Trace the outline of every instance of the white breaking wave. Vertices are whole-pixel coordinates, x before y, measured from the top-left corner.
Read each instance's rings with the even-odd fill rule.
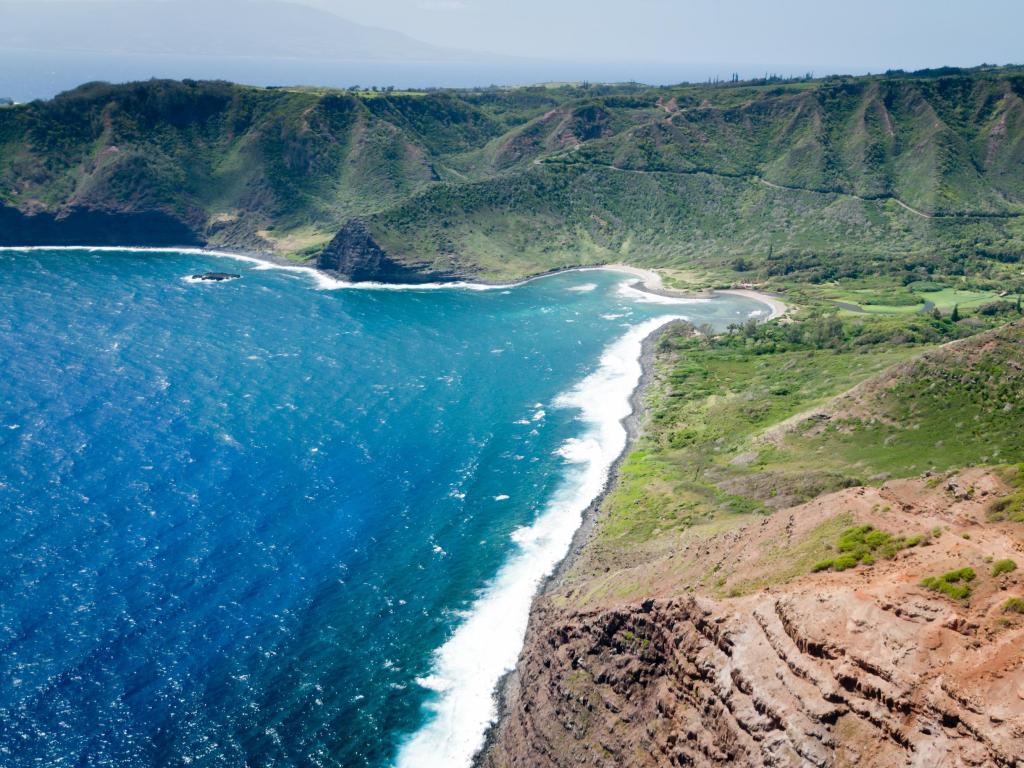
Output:
[[[626,447],[627,434],[622,421],[631,413],[631,396],[643,373],[640,359],[643,340],[654,330],[680,317],[666,315],[634,326],[604,351],[598,369],[553,402],[556,407],[578,409],[585,428],[583,436],[567,440],[557,451],[566,463],[566,476],[535,522],[512,533],[515,549],[493,580],[481,591],[465,622],[458,626],[449,640],[435,652],[432,672],[419,683],[437,694],[426,706],[428,721],[400,747],[396,762],[397,768],[466,768],[483,745],[486,730],[497,718],[496,686],[502,676],[513,669],[524,640],[531,604],[539,586],[566,555],[586,509],[605,487],[612,465]]]
[[[319,289],[326,290],[352,289],[361,290],[417,291],[426,290],[458,289],[479,291],[502,290],[523,285],[532,281],[558,275],[565,271],[590,271],[603,270],[622,273],[626,270],[610,266],[584,267],[552,272],[511,283],[490,284],[461,281],[422,283],[409,283],[353,282],[337,279],[313,267],[277,263],[252,256],[227,251],[211,250],[193,247],[75,246],[0,246],[0,251],[22,252],[41,251],[122,252],[164,254],[188,254],[227,258],[252,264],[256,270],[278,270],[302,274],[311,278]],[[649,296],[640,290],[635,292],[639,294]],[[578,290],[588,290],[581,286]]]
[[[595,283],[585,283],[580,285],[571,287],[566,290],[576,292],[590,292],[594,290],[598,287]]]

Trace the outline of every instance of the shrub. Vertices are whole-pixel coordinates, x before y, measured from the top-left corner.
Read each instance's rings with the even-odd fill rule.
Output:
[[[1002,559],[994,563],[992,569],[992,576],[995,577],[1016,570],[1017,564],[1011,559]]]
[[[922,280],[912,282],[907,285],[907,288],[912,291],[922,293],[936,292],[944,290],[947,286],[943,283],[932,281],[926,281]]]
[[[950,571],[940,576],[927,577],[921,581],[921,586],[946,595],[954,599],[963,600],[967,599],[971,592],[971,583],[977,576],[972,568],[966,567],[956,570]]]
[[[846,529],[839,537],[835,546],[840,555],[834,558],[822,560],[813,565],[812,573],[830,569],[841,571],[857,566],[858,564],[871,565],[878,559],[892,559],[901,550],[917,546],[924,538],[920,535],[909,537],[895,537],[870,525],[863,525]]]
[[[1013,613],[1024,614],[1024,599],[1017,597],[1010,597],[1003,605],[1003,612],[1008,613]]]
[[[988,515],[991,520],[998,521],[1024,522],[1024,491],[1019,491],[994,501],[988,510]]]

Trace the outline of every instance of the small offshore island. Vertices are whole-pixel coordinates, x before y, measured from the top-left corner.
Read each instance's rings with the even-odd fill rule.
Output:
[[[552,313],[566,310],[569,295],[607,322],[652,322],[627,451],[597,483],[570,553],[536,594],[519,660],[500,685],[495,717],[476,699],[461,710],[440,667],[457,664],[459,629],[432,627],[436,664],[416,680],[427,693],[381,728],[403,768],[476,764],[489,768],[760,766],[1020,765],[1024,747],[1024,218],[1024,69],[988,66],[867,76],[675,86],[597,85],[392,93],[159,81],[118,86],[90,84],[50,100],[0,110],[1,245],[207,247],[317,275],[322,287],[353,289],[352,333],[369,317],[426,318],[381,296],[443,284],[494,297],[527,279]],[[612,310],[585,303],[591,289],[624,300],[598,278],[551,298],[563,271],[613,265],[631,271],[644,285]],[[716,291],[737,310],[663,308],[675,321],[646,314],[661,301],[698,301]],[[555,392],[509,422],[541,435]],[[462,381],[455,369],[407,379],[426,389]],[[502,520],[519,548],[529,549],[531,519]],[[497,333],[477,367],[517,353]],[[371,756],[345,753],[342,765],[391,764],[382,747]],[[498,547],[486,529],[474,530],[461,551]],[[479,498],[511,508],[517,495],[489,486]],[[365,705],[354,699],[335,720],[317,721],[327,734]],[[440,525],[429,556],[449,557]],[[266,742],[254,736],[237,751],[253,757]],[[191,290],[205,302],[237,292]],[[502,445],[513,466],[529,453]],[[609,341],[600,325],[580,342]],[[444,503],[463,503],[466,490],[459,484]],[[347,348],[341,336],[316,364]],[[403,667],[388,656],[381,676]],[[603,405],[598,382],[586,402]],[[398,611],[390,594],[379,616]],[[366,415],[355,397],[343,406]]]
[[[194,281],[222,282],[240,279],[241,275],[237,274],[220,272],[205,272],[192,275],[190,279]]]

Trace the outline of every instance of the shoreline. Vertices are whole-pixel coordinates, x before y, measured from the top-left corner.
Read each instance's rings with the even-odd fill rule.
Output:
[[[24,247],[0,247],[0,251],[55,250],[105,252],[181,253],[233,259],[255,264],[255,269],[280,269],[308,274],[322,287],[360,289],[393,289],[420,290],[441,288],[483,290],[507,288],[565,272],[605,270],[632,276],[631,287],[648,293],[682,301],[711,300],[718,294],[737,295],[763,304],[769,308],[769,315],[758,319],[764,321],[778,318],[788,310],[784,303],[773,297],[748,289],[726,289],[699,294],[665,289],[660,276],[654,271],[628,265],[615,264],[561,268],[514,282],[496,283],[457,282],[412,284],[348,283],[314,267],[240,253],[192,248],[137,248],[110,246],[28,246]],[[656,347],[665,334],[685,324],[684,320],[672,319],[651,330],[641,341],[637,363],[640,369],[640,375],[628,398],[629,412],[618,421],[626,435],[621,450],[608,466],[601,488],[583,510],[565,553],[555,564],[549,574],[540,579],[530,600],[527,627],[533,621],[538,599],[547,594],[561,582],[593,538],[599,524],[599,514],[606,499],[619,483],[621,466],[642,435],[642,423],[645,415],[644,402],[655,376]],[[476,768],[482,764],[518,692],[517,668],[522,651],[520,644],[515,665],[498,679],[491,693],[496,715],[484,732],[482,744],[468,763]]]
[[[428,290],[447,289],[492,290],[522,286],[532,281],[570,272],[603,270],[629,274],[637,279],[630,286],[654,295],[683,300],[709,300],[720,294],[741,296],[766,305],[771,310],[763,322],[785,317],[792,309],[777,296],[746,288],[710,289],[694,292],[665,288],[661,277],[655,270],[618,263],[595,265],[580,265],[556,268],[517,280],[503,281],[464,280],[412,283],[360,282],[346,281],[318,267],[296,263],[275,255],[228,249],[210,249],[194,246],[107,246],[69,245],[53,246],[34,245],[30,246],[0,246],[0,251],[27,252],[51,250],[98,252],[179,253],[227,258],[258,265],[256,269],[279,269],[287,271],[309,273],[323,289],[385,290]]]
[[[557,395],[551,405],[579,410],[577,419],[588,424],[582,435],[565,439],[557,451],[571,466],[534,521],[516,531],[511,538],[523,545],[512,552],[466,612],[466,619],[436,652],[427,686],[441,694],[432,704],[433,715],[398,746],[396,765],[400,768],[444,768],[473,765],[496,725],[502,723],[503,701],[496,693],[507,689],[507,679],[519,662],[538,599],[563,573],[589,539],[597,512],[636,436],[643,410],[638,406],[652,375],[654,350],[661,331],[686,320],[677,313],[637,323],[604,348],[598,367]]]
[[[620,421],[626,432],[626,441],[623,449],[610,466],[604,486],[583,511],[580,524],[574,534],[568,550],[551,573],[542,580],[531,602],[529,623],[532,623],[538,599],[549,593],[558,585],[580,556],[597,530],[600,511],[608,495],[614,491],[618,483],[621,466],[642,435],[642,425],[644,414],[643,404],[653,382],[655,374],[656,348],[662,337],[676,328],[687,326],[687,321],[675,319],[656,328],[643,339],[640,356],[641,376],[629,399],[631,412]],[[516,667],[502,675],[494,689],[494,695],[497,706],[497,717],[484,734],[484,743],[474,756],[470,768],[482,768],[484,759],[493,745],[499,727],[508,714],[510,701],[519,693],[518,660]]]

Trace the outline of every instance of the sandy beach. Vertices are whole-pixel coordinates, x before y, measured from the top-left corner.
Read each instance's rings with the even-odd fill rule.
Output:
[[[624,272],[635,275],[640,281],[639,287],[649,292],[669,297],[684,298],[710,298],[719,294],[726,294],[740,296],[758,301],[767,304],[771,311],[769,316],[765,320],[773,320],[785,316],[789,310],[786,304],[778,298],[752,289],[711,289],[699,292],[689,292],[666,288],[660,275],[652,270],[621,264],[609,264],[603,268]]]

